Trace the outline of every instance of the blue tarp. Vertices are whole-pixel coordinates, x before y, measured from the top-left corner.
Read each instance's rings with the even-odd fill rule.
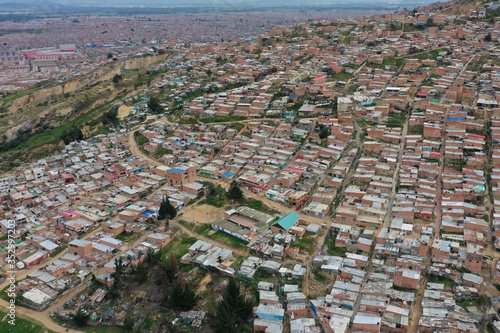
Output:
[[[140,214],[143,215],[144,215],[148,217],[151,217],[156,215],[156,213],[152,211],[148,210],[145,211]]]
[[[182,173],[186,172],[186,170],[179,169],[175,168],[172,168],[167,171],[170,171]]]

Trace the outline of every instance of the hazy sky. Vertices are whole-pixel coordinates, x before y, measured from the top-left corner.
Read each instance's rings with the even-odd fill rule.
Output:
[[[48,6],[57,6],[56,4],[75,6],[81,5],[127,6],[194,6],[198,5],[211,6],[235,6],[239,7],[261,5],[265,6],[272,5],[288,5],[292,4],[296,5],[303,4],[309,5],[322,4],[342,4],[346,5],[350,4],[354,5],[361,4],[375,4],[408,5],[408,6],[435,2],[434,0],[352,0],[348,2],[344,0],[57,0],[51,1],[41,0],[0,0],[0,3],[23,3],[36,2],[39,7]]]

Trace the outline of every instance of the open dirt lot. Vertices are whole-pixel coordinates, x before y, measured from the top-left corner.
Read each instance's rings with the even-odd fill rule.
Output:
[[[124,105],[121,105],[118,110],[118,118],[123,119],[129,115],[131,110],[133,109],[133,107]]]
[[[181,218],[189,222],[200,223],[210,223],[214,221],[223,217],[225,210],[222,208],[217,208],[213,206],[204,204],[203,205],[197,206],[194,205],[187,209],[186,213]],[[193,214],[193,207],[194,209],[194,215]],[[208,212],[208,217],[206,216]]]

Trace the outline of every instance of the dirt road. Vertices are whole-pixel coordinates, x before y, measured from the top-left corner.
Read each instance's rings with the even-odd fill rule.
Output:
[[[47,328],[56,332],[66,332],[66,328],[54,322],[50,315],[56,313],[58,308],[60,308],[65,302],[70,300],[77,296],[89,286],[91,280],[89,276],[87,279],[79,285],[67,291],[46,309],[42,311],[37,311],[22,307],[16,307],[16,313],[31,318],[33,318],[47,327]],[[117,259],[125,252],[144,241],[148,236],[152,232],[148,232],[135,241],[131,244],[124,244],[114,257],[111,260]],[[97,276],[103,272],[104,272],[104,268],[102,267],[91,273]],[[10,304],[2,299],[0,299],[0,306],[6,307]],[[90,237],[96,232],[100,230],[100,227],[90,234],[82,238],[82,239]],[[67,331],[76,333],[82,331],[71,329]],[[52,261],[60,256],[55,256]],[[67,251],[63,251],[62,256]],[[22,280],[21,276],[19,276],[19,280]],[[37,269],[40,267],[34,267]]]

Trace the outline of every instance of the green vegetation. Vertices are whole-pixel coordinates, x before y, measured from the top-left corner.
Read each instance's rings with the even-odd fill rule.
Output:
[[[62,245],[64,246],[59,246],[59,248],[53,252],[52,252],[50,256],[53,257],[57,256],[59,254],[64,251],[67,247],[67,245]]]
[[[61,135],[61,139],[66,145],[70,143],[75,141],[79,141],[84,139],[84,136],[81,130],[82,129],[76,128],[78,127],[74,127],[64,132]]]
[[[319,282],[326,282],[326,278],[324,274],[322,274],[316,267],[313,271],[314,277],[315,280]]]
[[[322,124],[320,124],[319,127],[320,127],[319,134],[319,138],[321,139],[325,139],[330,135],[330,131],[329,127],[326,126]]]
[[[382,64],[384,66],[388,65],[389,66],[393,66],[400,67],[405,63],[405,59],[400,57],[384,57]]]
[[[389,117],[387,123],[385,124],[389,127],[401,127],[406,120],[406,117],[404,116],[391,116],[393,117]]]
[[[314,242],[310,239],[311,235],[307,234],[299,238],[294,242],[293,241],[292,246],[300,248],[301,252],[306,252],[310,254],[314,251]]]
[[[429,278],[428,282],[434,283],[438,283],[443,284],[447,287],[451,289],[453,289],[454,285],[455,285],[455,281],[449,278],[441,276],[434,275],[430,275]]]
[[[130,330],[127,330],[123,328],[114,326],[96,326],[98,327],[86,326],[88,327],[80,328],[80,329],[86,332],[91,333],[130,333]]]
[[[234,279],[230,279],[225,293],[222,300],[217,306],[217,321],[215,322],[216,332],[221,333],[232,333],[247,332],[252,329],[249,321],[252,316],[252,302],[247,301],[244,295],[241,294],[239,285]]]
[[[133,236],[134,236],[134,233],[126,233],[124,230],[123,232],[117,235],[116,238],[117,239],[122,241],[123,242],[129,239]]]
[[[205,198],[205,203],[216,207],[219,208],[223,207],[227,201],[226,191],[223,189],[221,185],[219,185],[215,186],[213,183],[209,182],[203,182],[203,183],[207,188],[206,192],[207,194]]]
[[[139,87],[144,84],[146,84],[149,86],[153,79],[157,77],[162,74],[162,72],[157,70],[155,70],[151,72],[149,71],[144,72],[146,73],[139,73],[135,82],[134,81],[134,86],[135,88]]]
[[[73,323],[77,326],[79,327],[83,327],[86,326],[90,319],[90,315],[87,313],[86,313],[81,309],[80,308],[72,319]]]
[[[251,198],[244,198],[238,201],[239,205],[240,206],[244,206],[263,212],[273,215],[273,214],[277,213],[277,211],[263,204],[264,203],[260,200],[255,199]]]
[[[113,82],[113,83],[117,84],[124,78],[119,74],[115,74],[115,75],[112,80]]]
[[[139,262],[135,268],[133,269],[132,273],[136,282],[140,284],[146,282],[148,277],[148,271],[147,271],[144,263],[143,262]]]
[[[408,127],[408,135],[423,135],[424,131],[424,125],[413,125]]]
[[[134,132],[134,138],[138,147],[143,147],[144,144],[150,141],[149,140],[149,139],[144,136],[143,134],[138,131]]]
[[[476,300],[474,299],[470,300],[466,300],[458,302],[457,301],[457,305],[461,306],[462,308],[475,307],[476,305]]]
[[[339,72],[341,73],[333,73],[327,78],[327,82],[340,81],[348,82],[348,81],[354,77],[352,74],[344,72]]]
[[[134,317],[129,315],[125,317],[123,327],[127,330],[132,330],[135,322],[135,318]]]
[[[165,155],[170,154],[173,152],[171,151],[173,150],[162,147],[159,147],[154,153],[154,157],[157,158],[161,158]]]
[[[404,27],[403,32],[410,32],[421,31],[425,30],[425,27],[427,26],[421,25],[415,25],[412,23],[407,23],[409,24],[405,24]]]
[[[346,252],[347,252],[347,248],[343,247],[339,247],[335,246],[336,237],[335,236],[331,236],[329,235],[326,240],[327,250],[327,254],[331,256],[335,256],[344,257]]]
[[[50,129],[48,128],[28,138],[28,137],[22,139],[19,144],[9,148],[13,151],[34,154],[35,148],[43,147],[45,154],[49,152],[49,145],[57,144],[62,141],[62,136],[65,131],[68,131],[74,128],[80,128],[86,125],[93,127],[99,125],[100,121],[99,115],[101,114],[117,101],[123,99],[126,93],[123,93],[110,101],[102,104],[82,114],[75,119],[67,122],[60,126]],[[75,108],[81,111],[91,103],[87,101],[80,106],[76,105]],[[43,153],[39,153],[33,156],[42,156]]]
[[[171,288],[170,297],[170,301],[172,306],[177,309],[181,311],[188,311],[192,309],[196,305],[198,301],[196,294],[187,283],[183,288],[176,280]]]
[[[212,117],[201,119],[200,120],[201,122],[206,123],[215,123],[228,122],[232,122],[245,120],[248,118],[241,116],[230,116],[226,117],[220,116],[214,116],[216,117]]]
[[[118,110],[117,108],[113,108],[106,112],[102,115],[101,120],[102,124],[104,127],[115,126],[119,123],[119,120],[117,116],[118,114]]]
[[[439,53],[444,52],[447,50],[440,48],[442,49],[436,49],[414,54],[410,54],[409,57],[413,59],[417,59],[422,60],[431,59],[435,60],[439,55]]]
[[[212,230],[212,227],[210,223],[203,223],[195,222],[191,223],[184,220],[180,220],[178,223],[190,230],[199,234],[204,235],[206,234],[208,230]]]
[[[415,293],[417,292],[417,289],[413,289],[396,286],[393,286],[393,289],[399,291]]]
[[[223,242],[235,247],[243,249],[246,249],[247,245],[247,243],[222,231],[218,231],[208,236],[209,238]]]
[[[43,84],[39,84],[27,89],[23,89],[18,91],[17,92],[6,95],[4,98],[0,99],[1,105],[3,105],[4,106],[18,98],[31,94],[41,89]]]
[[[453,169],[457,171],[462,171],[462,170],[464,163],[462,159],[445,159],[445,164],[443,165],[447,168],[449,168]]]
[[[177,216],[177,210],[173,207],[168,198],[169,197],[164,197],[162,202],[161,202],[158,214],[158,220],[162,220],[173,219]]]
[[[244,124],[237,122],[235,123],[233,123],[228,126],[229,129],[234,129],[238,132],[242,130],[245,126]]]
[[[441,234],[443,235],[447,234],[456,235],[463,235],[463,232],[457,232],[451,231],[441,230]]]
[[[205,93],[206,92],[202,89],[198,89],[190,93],[187,97],[183,99],[184,102],[188,102],[193,100],[199,97],[202,97]]]
[[[239,200],[243,198],[243,193],[241,189],[236,181],[232,181],[228,190],[226,194],[229,199],[234,200]]]
[[[475,129],[467,129],[466,132],[469,133],[477,135],[484,135],[484,134],[483,130]]]
[[[160,105],[160,101],[155,97],[151,97],[148,102],[147,105],[148,109],[154,114],[159,114],[164,112],[164,108]]]
[[[34,333],[56,333],[53,331],[48,329],[40,323],[39,323],[34,320],[30,319],[26,319],[19,314],[16,314],[15,326],[8,323],[9,318],[5,316],[8,314],[2,310],[0,310],[0,318],[4,318],[0,323],[0,332],[19,333],[27,333],[25,332]]]
[[[188,252],[188,248],[195,243],[197,239],[193,237],[186,237],[180,236],[182,237],[177,237],[169,243],[159,252],[162,257],[166,257],[167,254],[174,254],[175,258],[178,260]]]

